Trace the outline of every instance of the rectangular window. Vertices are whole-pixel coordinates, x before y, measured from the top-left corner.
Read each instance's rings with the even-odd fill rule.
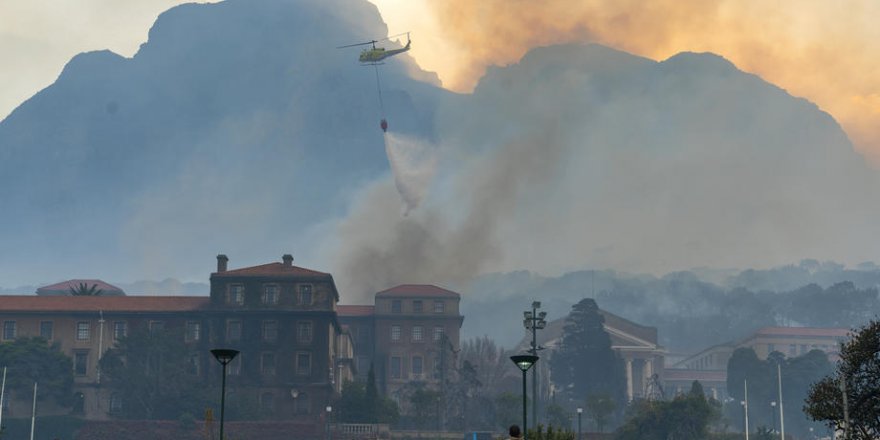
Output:
[[[164,321],[150,321],[149,326],[149,333],[151,337],[156,337],[161,336],[165,329],[164,325]]]
[[[412,329],[412,341],[415,342],[422,342],[423,340],[423,327],[421,326],[413,326]]]
[[[412,356],[412,373],[415,378],[421,378],[423,371],[423,358],[420,356]]]
[[[241,375],[242,365],[242,354],[240,353],[227,365],[228,371],[227,369],[227,374],[237,376]]]
[[[313,339],[313,324],[309,321],[304,322],[299,322],[297,326],[297,338],[298,342],[303,343],[311,343]]]
[[[200,375],[200,355],[195,353],[190,355],[188,362],[188,373],[192,375],[196,376]]]
[[[392,379],[400,379],[402,371],[401,361],[401,357],[393,356],[390,363],[390,375]]]
[[[119,340],[127,335],[127,323],[123,321],[115,321],[113,325],[113,340]]]
[[[268,342],[276,342],[278,335],[278,322],[274,320],[267,320],[262,322],[262,337],[263,341]]]
[[[433,329],[433,340],[436,341],[441,341],[445,332],[445,331],[444,327],[436,326]]]
[[[90,338],[90,326],[89,322],[78,322],[76,328],[76,341],[88,341]]]
[[[75,355],[74,362],[75,371],[75,375],[82,376],[87,375],[88,359],[88,352],[81,351],[77,351],[74,355]]]
[[[275,305],[278,303],[279,291],[279,285],[265,285],[264,288],[262,298],[262,303],[265,305]]]
[[[434,313],[445,313],[445,302],[438,300],[439,301],[434,301]]]
[[[201,333],[201,327],[200,322],[194,321],[187,321],[186,326],[185,341],[190,342],[199,341]]]
[[[273,353],[262,353],[261,358],[261,373],[264,375],[275,375],[276,368],[275,354]]]
[[[413,303],[413,313],[422,313],[423,311],[423,301],[421,300],[414,300]]]
[[[242,305],[244,302],[244,286],[239,284],[235,284],[233,285],[229,285],[228,290],[228,295],[227,302],[232,305]]]
[[[304,352],[299,352],[296,356],[296,374],[301,375],[311,375],[311,354]]]
[[[40,321],[40,336],[47,340],[52,340],[54,335],[54,325],[53,321]]]
[[[399,341],[401,336],[401,327],[398,325],[392,325],[391,328],[391,340],[394,341]]]
[[[242,324],[240,320],[228,320],[227,323],[227,327],[226,338],[227,342],[236,342],[241,340],[242,332]]]
[[[391,312],[394,314],[398,314],[402,313],[402,301],[400,300],[392,300],[391,307]]]
[[[3,336],[3,340],[12,340],[16,338],[16,321],[4,321]]]
[[[312,287],[311,285],[299,285],[299,301],[301,305],[312,305],[313,302]]]

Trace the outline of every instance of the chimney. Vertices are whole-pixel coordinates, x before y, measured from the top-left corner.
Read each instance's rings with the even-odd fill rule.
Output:
[[[217,271],[218,273],[222,272],[226,272],[227,270],[228,257],[227,256],[223,254],[219,254],[217,257]]]
[[[286,267],[292,267],[293,259],[292,255],[290,254],[285,254],[282,256],[283,264]]]

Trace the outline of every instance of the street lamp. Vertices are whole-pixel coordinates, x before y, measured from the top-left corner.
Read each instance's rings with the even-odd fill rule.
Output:
[[[546,325],[546,312],[538,312],[542,304],[538,301],[533,301],[532,306],[532,311],[524,311],[524,327],[532,333],[531,347],[528,351],[532,356],[537,356],[537,351],[544,347],[538,347],[536,339],[536,331],[540,329],[544,329]],[[533,424],[537,425],[537,408],[538,404],[537,381],[537,368],[533,371],[532,380],[533,399],[532,414]]]
[[[332,407],[329,405],[325,407],[326,413],[326,424],[327,440],[331,440],[330,423],[330,418],[332,411]]]
[[[577,411],[578,421],[578,435],[577,440],[581,440],[581,422],[583,410],[582,408],[578,407],[576,411]]]
[[[522,385],[523,389],[523,431],[522,429],[523,440],[526,440],[527,436],[527,391],[526,386],[527,372],[539,359],[539,357],[534,355],[517,355],[509,357],[514,363],[523,373]]]
[[[239,353],[239,351],[231,349],[214,349],[210,352],[222,366],[222,376],[221,399],[220,433],[220,440],[225,440],[223,435],[224,431],[225,401],[225,392],[226,384],[227,366]]]
[[[777,430],[776,419],[776,414],[777,402],[775,401],[771,401],[770,404],[772,411],[773,427],[773,431],[775,434]]]

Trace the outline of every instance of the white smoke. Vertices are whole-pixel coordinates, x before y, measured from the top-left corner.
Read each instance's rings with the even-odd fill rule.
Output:
[[[404,204],[404,215],[408,215],[412,211],[418,207],[425,197],[435,173],[437,159],[436,148],[426,141],[409,136],[393,133],[385,133],[385,146],[388,159],[394,178],[396,187]]]

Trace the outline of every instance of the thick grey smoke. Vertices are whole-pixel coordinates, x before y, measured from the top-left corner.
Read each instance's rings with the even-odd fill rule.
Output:
[[[404,215],[417,208],[424,198],[434,176],[437,158],[435,147],[426,142],[415,137],[392,132],[385,134],[385,146],[386,152],[397,189],[404,204]]]

